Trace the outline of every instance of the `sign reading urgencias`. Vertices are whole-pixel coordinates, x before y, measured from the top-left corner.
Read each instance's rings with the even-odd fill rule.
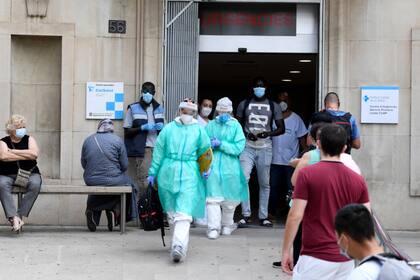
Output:
[[[244,35],[277,36],[296,36],[296,4],[265,4],[246,3],[246,5],[242,3],[211,3],[200,6],[200,35]]]

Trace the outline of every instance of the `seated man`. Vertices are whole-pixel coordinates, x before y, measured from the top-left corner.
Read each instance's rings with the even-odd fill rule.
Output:
[[[114,129],[113,122],[109,119],[105,119],[99,122],[97,133],[91,135],[84,141],[82,149],[81,162],[84,172],[84,180],[87,186],[102,185],[106,186],[129,185],[133,185],[133,194],[127,198],[128,201],[127,222],[136,216],[135,196],[136,190],[130,178],[125,174],[128,166],[128,158],[123,140],[119,137],[113,134]],[[108,220],[108,229],[112,232],[114,221],[119,222],[120,197],[113,195],[88,195],[86,214],[87,220],[87,225],[90,231],[96,231],[96,227],[99,223],[102,210],[105,210]]]

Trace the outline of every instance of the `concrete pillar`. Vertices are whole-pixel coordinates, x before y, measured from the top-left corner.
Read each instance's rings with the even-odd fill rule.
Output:
[[[410,194],[413,196],[420,196],[420,153],[417,152],[420,146],[420,120],[418,116],[418,109],[420,105],[420,29],[417,28],[412,30],[412,57],[411,86],[412,86],[411,93],[411,136],[410,134],[411,141],[410,166]]]

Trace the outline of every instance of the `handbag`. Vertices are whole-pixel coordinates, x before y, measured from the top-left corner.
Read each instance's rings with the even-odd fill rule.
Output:
[[[33,168],[29,171],[22,169],[19,166],[18,170],[15,181],[14,180],[14,185],[17,186],[24,188],[26,188],[29,182],[29,179],[31,175]]]
[[[22,188],[26,188],[29,182],[29,179],[32,173],[36,166],[32,168],[28,171],[29,170],[25,170],[20,167],[19,161],[17,161],[18,170],[16,176],[16,178],[14,182],[14,185]],[[13,149],[15,149],[15,148],[12,142],[11,144]]]

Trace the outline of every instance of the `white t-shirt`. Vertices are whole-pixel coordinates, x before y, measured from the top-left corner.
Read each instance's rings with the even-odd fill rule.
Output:
[[[347,279],[348,280],[376,280],[378,277],[380,273],[381,267],[379,263],[373,260],[372,261],[368,261],[355,268]]]
[[[299,138],[307,134],[307,130],[305,125],[302,119],[296,113],[292,112],[290,116],[284,119],[285,125],[285,133],[278,136],[272,137],[273,145],[273,155],[272,164],[283,165],[288,165],[290,160],[297,157],[299,153]]]
[[[206,127],[208,123],[209,122],[206,122],[199,114],[197,117],[198,124],[203,127]]]

